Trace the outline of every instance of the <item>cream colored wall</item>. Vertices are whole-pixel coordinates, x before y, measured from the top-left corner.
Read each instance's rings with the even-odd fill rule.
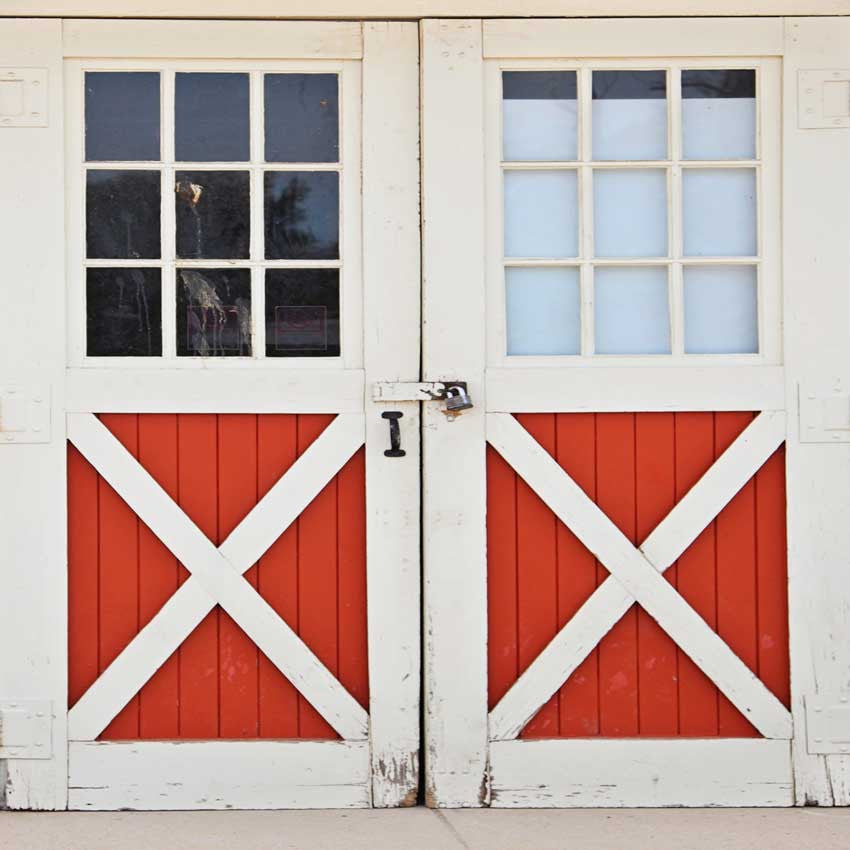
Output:
[[[433,17],[614,17],[670,15],[674,16],[823,15],[850,15],[850,0],[608,0],[604,3],[593,0],[0,0],[0,16],[40,17],[45,16],[89,17],[224,18],[410,18]]]

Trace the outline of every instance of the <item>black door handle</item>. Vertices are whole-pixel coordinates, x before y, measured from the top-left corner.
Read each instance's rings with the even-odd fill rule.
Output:
[[[400,428],[398,420],[404,415],[399,411],[383,411],[382,418],[389,421],[390,438],[391,448],[383,452],[386,457],[403,457],[407,454],[401,447],[401,441]]]

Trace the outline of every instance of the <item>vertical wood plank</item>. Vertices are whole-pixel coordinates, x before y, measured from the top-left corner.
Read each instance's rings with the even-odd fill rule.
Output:
[[[637,617],[637,606],[633,606],[600,642],[599,660],[600,678],[600,733],[607,737],[632,737],[638,734]],[[597,418],[597,502],[602,510],[632,542],[636,542],[635,427],[633,414],[599,414]],[[601,573],[607,577],[607,571],[600,569]]]
[[[338,672],[337,595],[338,589],[337,558],[337,482],[335,478],[320,492],[299,518],[298,587],[298,613],[299,635],[335,676]],[[337,733],[299,693],[299,737],[322,739],[337,739]],[[320,434],[334,417],[324,415],[299,416],[298,425],[299,455]]]
[[[139,578],[138,567],[138,519],[128,506],[104,480],[100,479],[99,484],[99,652],[99,665],[101,673],[138,631]],[[135,739],[139,734],[139,699],[137,694],[113,720],[100,736],[104,740]],[[133,414],[106,414],[101,416],[102,421],[135,458],[138,454],[138,416]]]
[[[755,484],[751,480],[736,495],[716,520],[717,570],[717,631],[720,636],[749,668],[757,673],[758,654],[756,641],[757,627],[755,528]],[[718,413],[715,417],[715,456],[719,456],[752,419],[752,413]],[[758,736],[757,731],[722,694],[719,699],[719,733],[721,737],[739,737]]]
[[[588,656],[576,669],[559,691],[560,736],[579,737],[599,735],[599,680],[598,649],[594,648]],[[597,586],[597,563],[593,556],[562,523],[558,523],[558,609],[559,627],[563,626],[581,606]],[[557,419],[557,460],[591,499],[596,499],[596,481],[595,416],[591,414],[558,414]]]
[[[68,593],[68,695],[69,707],[73,705],[99,675],[98,654],[98,632],[99,628],[98,587],[99,562],[98,539],[99,530],[98,511],[98,474],[73,445],[68,445]]]
[[[643,541],[667,515],[675,503],[675,444],[674,415],[663,413],[641,413],[635,418],[636,471],[636,532],[638,541]],[[677,660],[677,646],[645,610],[639,608],[637,625],[639,722],[640,735],[663,737],[677,735],[679,722]],[[664,574],[667,580],[676,587],[676,569],[674,565]]]
[[[139,628],[147,624],[178,587],[181,573],[185,573],[174,557],[145,524],[139,523]],[[179,655],[175,653],[157,670],[139,693],[139,734],[141,738],[152,739],[174,738],[179,735]],[[177,415],[146,414],[139,416],[138,447],[139,461],[171,497],[176,500],[178,496]]]
[[[715,523],[712,522],[677,561],[677,588],[682,596],[712,628],[716,630],[716,570]],[[699,479],[714,461],[714,416],[710,413],[676,413],[676,499],[681,499]],[[683,651],[678,650],[679,681],[680,731],[683,736],[710,737],[718,735],[718,694],[714,685]]]
[[[245,738],[256,737],[258,730],[258,648],[227,613],[223,611],[219,613],[219,735],[225,738]],[[218,439],[218,544],[223,541],[257,502],[257,417],[246,413],[217,416]],[[245,578],[253,587],[257,587],[257,570],[255,565],[245,574]]]
[[[258,568],[258,589],[269,604],[293,629],[298,630],[298,574],[297,570],[298,530],[296,521],[284,532],[261,558]],[[261,652],[259,662],[259,735],[265,738],[294,738],[298,736],[298,693],[294,687]],[[262,497],[297,459],[297,415],[261,415],[258,422],[258,497]]]
[[[180,506],[211,541],[218,543],[218,513],[217,424],[215,414],[178,415],[178,481]],[[219,678],[218,635],[219,611],[217,607],[203,620],[182,645],[179,651],[180,663],[180,737],[205,739],[219,737],[218,698]]]
[[[518,478],[516,493],[518,655],[519,672],[524,671],[556,634],[558,618],[557,528],[555,518],[551,511],[525,482]],[[517,420],[545,450],[554,456],[556,449],[555,414],[524,414],[517,416]],[[559,712],[558,695],[554,694],[523,730],[522,738],[556,737],[559,730]]]
[[[516,680],[519,674],[517,616],[517,477],[511,468],[495,450],[488,446],[487,455],[487,546],[488,592],[488,702],[491,709]]]

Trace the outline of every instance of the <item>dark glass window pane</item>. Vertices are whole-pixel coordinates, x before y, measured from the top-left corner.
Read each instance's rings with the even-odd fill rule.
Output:
[[[175,87],[175,153],[177,161],[218,162],[245,161],[250,160],[249,97],[249,76],[244,73],[177,73]]]
[[[293,74],[265,74],[265,159],[270,162],[337,162],[339,157],[338,78],[336,74]]]
[[[681,78],[682,95],[683,99],[700,98],[755,98],[755,71],[751,69],[735,70],[708,69],[683,70]]]
[[[160,356],[162,352],[161,315],[161,273],[159,269],[107,268],[89,268],[87,272],[86,293],[87,337],[87,356]]]
[[[90,161],[143,161],[160,159],[160,74],[155,72],[87,72],[85,76],[85,143],[86,159]]]
[[[637,70],[614,70],[610,71],[592,71],[592,96],[594,100],[606,99],[621,100],[637,99],[641,100],[666,98],[666,72],[658,70],[641,71]]]
[[[244,171],[212,171],[198,172],[178,171],[176,175],[176,248],[178,257],[186,259],[248,259],[250,244],[250,202],[249,173]]]
[[[177,273],[177,356],[251,356],[251,278],[249,269],[179,269]]]
[[[265,255],[267,259],[335,259],[339,257],[339,178],[336,172],[294,172],[267,172],[264,179],[265,193]]]
[[[324,356],[340,356],[339,288],[339,269],[267,269],[265,282],[266,342],[267,357]]]
[[[88,170],[86,177],[86,248],[88,258],[107,259],[156,259],[160,257],[160,172],[147,170]]]

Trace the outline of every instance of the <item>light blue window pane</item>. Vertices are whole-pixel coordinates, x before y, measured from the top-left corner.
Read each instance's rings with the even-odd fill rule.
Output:
[[[683,210],[684,252],[686,256],[753,256],[757,254],[756,177],[754,168],[733,169],[686,169],[683,173]]]
[[[507,268],[506,277],[507,355],[558,355],[579,354],[581,333],[579,272],[577,268]]]
[[[663,267],[617,267],[596,267],[594,279],[595,352],[599,354],[670,354],[670,332],[667,270]]]
[[[685,352],[690,353],[758,353],[757,269],[753,266],[698,266],[684,268]]]
[[[530,171],[506,171],[504,177],[504,230],[505,252],[506,257],[567,258],[578,256],[578,215],[577,172],[572,170],[560,171]]]
[[[666,171],[661,169],[617,170],[596,169],[593,174],[594,200],[594,235],[595,255],[599,257],[665,257],[668,251],[667,196],[667,182]]]
[[[684,158],[710,160],[755,159],[756,102],[754,98],[691,98],[682,100],[683,142]]]

